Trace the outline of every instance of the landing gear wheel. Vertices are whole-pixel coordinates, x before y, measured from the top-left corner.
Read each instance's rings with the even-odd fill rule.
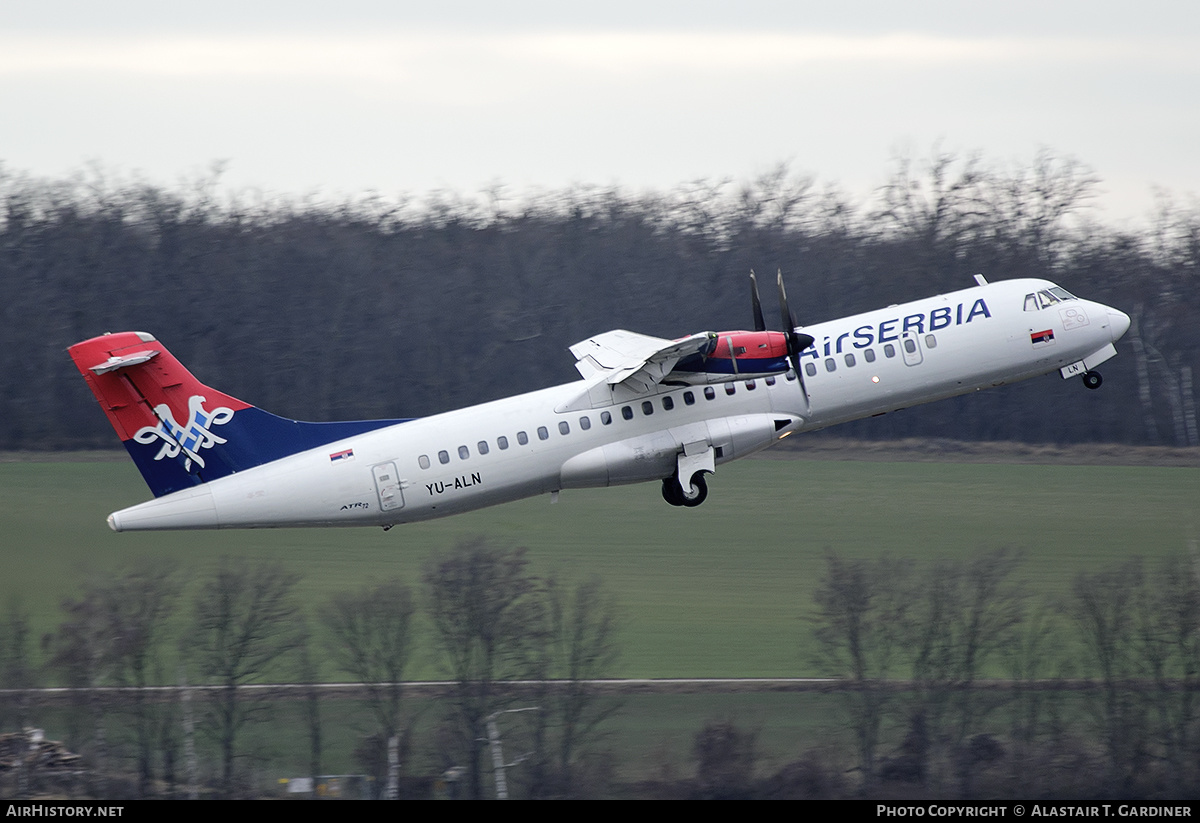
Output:
[[[703,503],[707,496],[708,492],[706,482],[701,471],[692,475],[690,487],[687,491],[682,491],[682,505],[689,507],[696,507]],[[679,489],[677,482],[676,489]]]
[[[665,501],[674,506],[695,507],[704,502],[708,493],[707,486],[702,472],[697,472],[692,476],[689,489],[685,492],[681,487],[675,475],[662,479],[662,495]]]
[[[1085,387],[1092,390],[1098,389],[1102,383],[1102,377],[1100,373],[1095,371],[1086,371],[1082,377]]]
[[[665,501],[673,506],[683,506],[684,502],[683,493],[675,477],[673,476],[662,479],[662,495]]]

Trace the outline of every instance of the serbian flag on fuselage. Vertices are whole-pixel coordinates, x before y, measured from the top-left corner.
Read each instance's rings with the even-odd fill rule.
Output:
[[[1034,347],[1038,347],[1053,344],[1054,340],[1054,334],[1052,329],[1040,331],[1031,333],[1031,342]]]

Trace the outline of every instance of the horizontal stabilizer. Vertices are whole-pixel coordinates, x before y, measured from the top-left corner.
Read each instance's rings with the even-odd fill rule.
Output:
[[[98,375],[107,373],[147,362],[159,354],[159,350],[155,349],[123,356],[112,356],[102,363],[90,367],[91,371]]]

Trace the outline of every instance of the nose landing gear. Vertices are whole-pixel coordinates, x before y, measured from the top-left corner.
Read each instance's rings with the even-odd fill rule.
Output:
[[[1086,388],[1093,390],[1098,389],[1101,385],[1103,381],[1101,374],[1096,371],[1087,371],[1082,375],[1083,383]]]

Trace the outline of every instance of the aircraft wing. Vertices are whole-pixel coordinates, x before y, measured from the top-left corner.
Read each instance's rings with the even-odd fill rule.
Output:
[[[711,349],[715,336],[710,332],[702,332],[674,341],[639,334],[623,330],[614,330],[582,341],[569,348],[577,360],[576,367],[591,387],[604,382],[614,390],[623,389],[631,396],[649,392],[669,374],[681,358]]]

